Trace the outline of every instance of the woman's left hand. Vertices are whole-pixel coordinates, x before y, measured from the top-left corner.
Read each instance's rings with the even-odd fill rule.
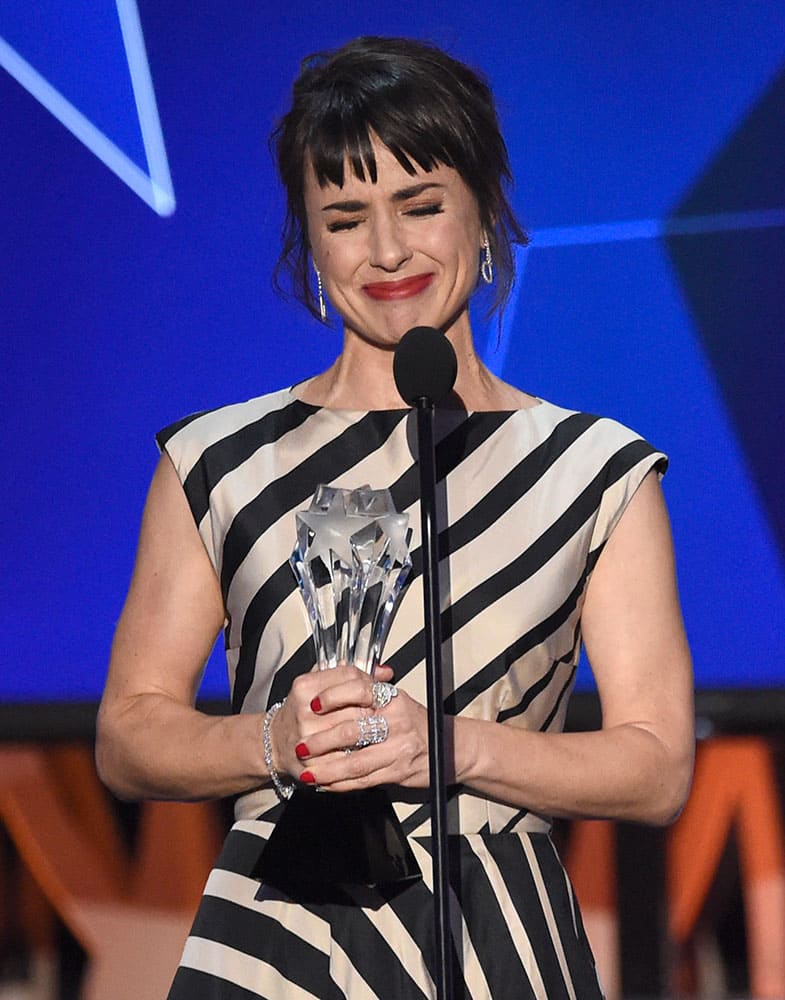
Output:
[[[326,790],[341,792],[388,784],[419,788],[429,786],[427,714],[423,706],[401,690],[382,708],[373,708],[373,679],[358,669],[344,683],[330,686],[319,697],[316,716],[329,726],[309,736],[306,747],[298,747],[298,753],[304,769],[298,778],[306,783],[317,784]],[[382,742],[358,747],[361,717],[383,716],[387,725],[387,736]]]

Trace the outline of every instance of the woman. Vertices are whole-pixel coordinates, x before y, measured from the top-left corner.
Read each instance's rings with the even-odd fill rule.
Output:
[[[386,645],[388,664],[375,679],[395,680],[399,692],[384,709],[388,738],[357,750],[360,716],[374,710],[372,679],[350,667],[315,673],[309,628],[288,562],[294,538],[294,513],[306,507],[317,485],[389,487],[399,510],[408,510],[419,547],[415,464],[409,444],[409,421],[392,376],[393,349],[407,329],[424,324],[444,330],[459,357],[453,407],[440,412],[437,448],[449,526],[442,538],[449,601],[444,619],[447,702],[453,745],[450,797],[458,996],[505,998],[601,995],[573,895],[549,840],[550,818],[603,816],[665,825],[677,815],[686,797],[692,764],[692,713],[689,656],[679,614],[668,525],[658,480],[666,459],[625,427],[546,403],[492,376],[474,352],[467,304],[478,282],[496,282],[498,305],[512,282],[510,239],[522,239],[502,190],[509,168],[490,93],[473,72],[430,46],[406,40],[369,38],[309,61],[295,85],[293,106],[276,133],[279,168],[289,198],[282,259],[306,305],[323,318],[328,300],[344,324],[343,352],[328,370],[290,389],[184,420],[158,435],[163,452],[145,509],[137,565],[117,634],[99,722],[98,761],[103,778],[121,796],[193,799],[237,794],[237,822],[210,879],[170,997],[425,997],[433,995],[427,748],[420,578],[410,580]],[[342,904],[302,905],[249,877],[282,807],[277,797],[297,782],[319,784],[327,794],[386,784],[426,877],[400,894],[348,895]],[[209,719],[192,708],[202,665],[224,625],[236,715]],[[604,709],[601,732],[561,733],[582,639],[589,653]]]

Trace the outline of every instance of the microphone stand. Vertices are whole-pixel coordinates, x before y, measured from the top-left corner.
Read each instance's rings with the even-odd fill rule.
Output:
[[[450,896],[444,737],[444,706],[443,702],[438,535],[436,512],[436,471],[434,437],[434,403],[426,397],[416,399],[421,495],[421,519],[423,566],[423,590],[426,645],[426,672],[430,782],[432,807],[431,818],[435,939],[436,945],[436,984],[438,1000],[452,1000],[452,948],[449,905]]]

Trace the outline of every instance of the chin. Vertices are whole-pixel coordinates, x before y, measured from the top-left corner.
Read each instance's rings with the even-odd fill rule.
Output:
[[[416,306],[408,302],[391,315],[389,312],[374,324],[375,317],[365,318],[360,322],[345,321],[345,333],[356,336],[365,342],[384,349],[393,350],[410,329],[420,326],[429,326],[449,335],[464,318],[469,332],[468,315],[468,303],[464,303],[445,318],[443,310],[437,315],[434,310]]]
[[[359,325],[345,324],[346,333],[354,336],[367,343],[382,349],[393,350],[408,331],[414,327],[425,325],[432,325],[428,319],[410,317],[397,322],[389,322],[372,326],[368,324]]]
[[[383,331],[378,331],[370,332],[366,334],[360,332],[359,336],[368,343],[385,350],[393,351],[397,346],[403,337],[413,326],[424,325],[417,322],[412,323]]]

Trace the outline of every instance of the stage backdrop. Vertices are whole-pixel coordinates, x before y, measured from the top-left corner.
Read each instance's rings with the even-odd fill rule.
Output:
[[[112,634],[127,587],[146,487],[156,462],[153,432],[184,414],[257,395],[308,376],[332,361],[340,339],[270,290],[283,206],[266,142],[303,55],[362,34],[406,34],[432,40],[485,71],[496,93],[516,179],[514,206],[533,237],[531,248],[517,256],[517,289],[501,330],[477,328],[489,366],[524,389],[564,405],[612,415],[640,431],[672,458],[664,486],[672,512],[684,608],[700,688],[785,687],[785,351],[785,7],[781,1],[719,4],[715,1],[500,3],[288,3],[103,0],[0,0],[0,322],[2,326],[2,657],[0,701],[95,700],[102,686]],[[216,698],[226,691],[220,649],[209,666],[202,694]]]

